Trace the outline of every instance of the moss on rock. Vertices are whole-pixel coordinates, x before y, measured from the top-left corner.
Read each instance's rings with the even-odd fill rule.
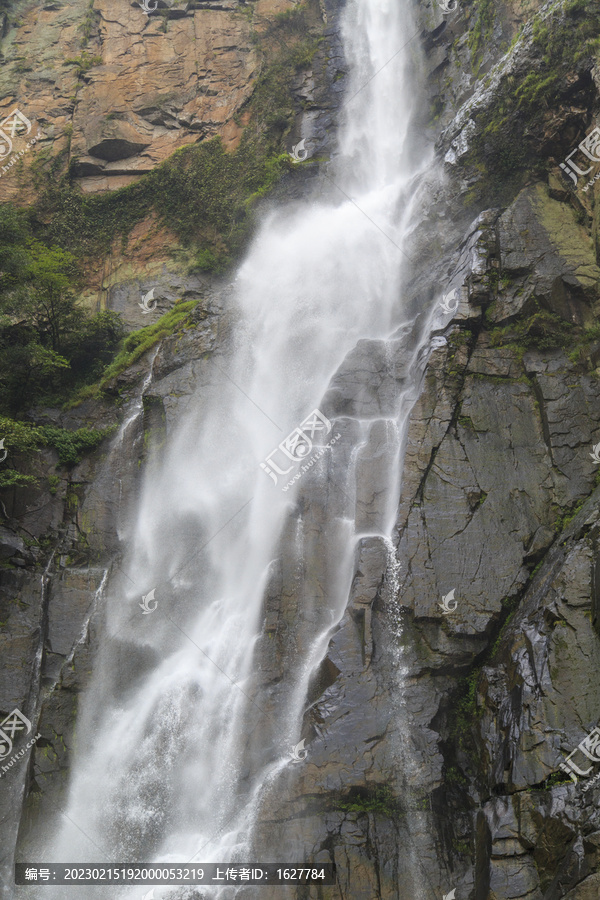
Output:
[[[41,191],[36,210],[37,224],[50,233],[53,242],[81,257],[107,253],[116,237],[120,236],[124,244],[133,227],[152,213],[186,246],[198,249],[196,268],[222,270],[244,248],[253,224],[252,201],[265,194],[292,164],[288,154],[282,152],[284,137],[291,131],[298,105],[292,90],[298,73],[309,65],[319,45],[322,25],[316,0],[310,0],[305,5],[277,17],[266,25],[255,16],[263,31],[254,38],[263,55],[263,65],[252,96],[243,110],[246,126],[237,150],[228,153],[219,137],[181,148],[167,160],[133,184],[112,192],[99,195],[84,195],[68,174],[60,178],[55,177],[63,162],[54,157],[37,168],[37,183]]]
[[[491,202],[498,205],[510,202],[530,173],[545,177],[548,161],[557,145],[562,156],[563,122],[556,119],[555,109],[568,111],[574,104],[583,109],[590,108],[594,89],[591,73],[600,49],[600,7],[581,0],[568,0],[535,19],[529,48],[521,64],[508,68],[500,83],[493,102],[475,113],[477,128],[471,139],[471,146],[463,161],[477,178],[467,195],[467,203]]]

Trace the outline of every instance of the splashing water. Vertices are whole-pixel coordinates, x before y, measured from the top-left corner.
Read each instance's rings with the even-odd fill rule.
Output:
[[[309,680],[326,651],[329,634],[343,616],[352,580],[355,543],[360,532],[383,536],[390,554],[389,590],[397,589],[396,556],[390,541],[397,504],[404,426],[415,391],[398,397],[395,409],[382,423],[388,492],[380,508],[356,518],[363,449],[372,438],[370,422],[335,419],[330,437],[339,432],[341,439],[297,486],[325,482],[331,498],[320,539],[328,546],[317,554],[314,534],[295,507],[298,486],[285,493],[267,477],[258,464],[319,405],[335,372],[360,339],[387,341],[406,320],[401,298],[405,242],[412,219],[419,171],[426,170],[428,150],[421,149],[419,167],[411,161],[408,133],[415,96],[414,28],[407,0],[349,0],[342,22],[342,36],[350,74],[337,160],[324,173],[330,201],[274,210],[263,225],[235,281],[236,324],[229,352],[204,363],[206,375],[159,465],[155,460],[146,479],[124,576],[111,578],[105,633],[89,693],[80,713],[78,757],[73,772],[67,818],[39,858],[76,861],[139,859],[184,862],[233,860],[247,853],[263,794],[293,762]],[[328,596],[303,598],[300,649],[278,691],[261,691],[255,670],[255,650],[262,630],[265,591],[273,581],[276,560],[287,543],[302,579],[303,561],[315,555]],[[141,616],[138,603],[153,590],[158,605],[151,615]],[[113,896],[135,896],[138,891],[114,890]],[[81,889],[86,896],[97,896],[94,888]]]

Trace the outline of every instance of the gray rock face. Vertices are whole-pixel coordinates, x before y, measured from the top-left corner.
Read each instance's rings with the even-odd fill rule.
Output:
[[[120,314],[127,328],[132,330],[152,324],[162,315],[170,310],[177,300],[195,300],[206,297],[210,290],[208,279],[196,276],[186,277],[166,270],[145,282],[121,282],[114,285],[109,291],[107,307]]]
[[[179,418],[199,380],[192,371],[215,347],[216,322],[223,314],[217,302],[204,299],[194,311],[194,327],[180,335],[170,336],[118,379],[125,404],[119,412],[114,405],[90,402],[62,415],[48,412],[48,420],[65,427],[105,427],[120,421],[116,435],[91,458],[87,458],[62,476],[53,496],[43,486],[23,492],[11,508],[13,530],[3,526],[0,535],[0,555],[5,563],[0,573],[0,620],[5,626],[0,635],[0,712],[7,713],[17,707],[36,724],[42,736],[26,760],[0,780],[1,825],[3,833],[14,837],[1,843],[0,864],[5,872],[10,866],[21,813],[21,792],[26,781],[30,807],[41,819],[54,814],[55,804],[66,788],[75,736],[75,725],[79,696],[89,682],[103,614],[103,586],[110,569],[117,568],[123,540],[130,533],[142,464],[155,450],[174,420]],[[42,536],[53,541],[54,548],[44,571],[40,546],[27,544]],[[21,828],[22,841],[26,844],[32,818],[26,815]],[[120,657],[133,665],[131,648]],[[197,285],[193,279],[182,288],[195,292]],[[138,672],[152,662],[137,659]],[[13,896],[12,889],[1,896]]]
[[[451,324],[446,314],[424,359],[414,355],[423,316],[388,342],[361,340],[336,372],[320,407],[342,435],[335,451],[304,478],[265,591],[263,632],[257,644],[256,692],[271,715],[283,708],[298,659],[317,631],[327,632],[327,650],[310,683],[303,726],[310,754],[266,793],[257,824],[256,855],[337,863],[339,885],[318,891],[323,900],[420,900],[456,892],[456,900],[595,900],[600,892],[600,764],[591,760],[593,771],[574,782],[560,767],[600,720],[600,489],[593,449],[600,441],[600,349],[587,327],[598,320],[600,277],[590,222],[579,201],[545,183],[531,183],[504,207],[454,214],[453,201],[469,187],[459,171],[477,128],[475,113],[494,104],[502,78],[525,73],[530,60],[523,41],[484,85],[467,65],[467,17],[444,18],[437,5],[421,6],[430,83],[438,86],[455,53],[464,68],[446,95],[431,89],[442,105],[440,145],[453,181],[450,189],[431,187],[428,224],[415,232],[425,261],[406,288],[407,306],[420,311],[441,292],[457,291],[459,304]],[[83,461],[45,504],[41,532],[54,528],[56,556],[43,581],[24,540],[40,493],[10,507],[12,528],[1,531],[2,584],[0,709],[20,708],[38,722],[42,737],[19,777],[0,781],[2,827],[27,849],[31,829],[63,794],[72,757],[77,697],[86,688],[98,644],[106,570],[116,566],[141,468],[185,411],[192,391],[216,382],[227,335],[226,286],[212,293],[196,280],[166,275],[149,284],[115,285],[111,296],[113,308],[129,308],[154,285],[166,309],[180,296],[202,296],[191,329],[164,342],[117,381],[126,398],[120,431],[105,456]],[[323,112],[305,123],[307,135],[325,143],[336,106],[303,81],[296,88]],[[115,656],[130,681],[153,669],[154,656],[115,641]],[[65,423],[117,421],[116,412],[90,405],[63,417]],[[390,519],[389,472],[395,468],[400,484],[392,541],[378,536]],[[339,43],[332,25],[331,74],[341,71]],[[302,556],[294,538],[300,510],[306,537]],[[480,75],[491,69],[495,43],[485,46]],[[351,542],[344,519],[355,518],[359,534]],[[413,403],[406,434],[398,427],[404,410]],[[144,313],[133,310],[130,325],[146,324]],[[505,20],[493,25],[493,37],[504,37]],[[11,843],[2,849],[4,865],[12,861]],[[433,252],[427,237],[440,226]]]
[[[542,185],[521,193],[504,214],[490,210],[473,223],[458,247],[454,270],[462,298],[455,321],[434,343],[407,433],[394,548],[369,535],[358,539],[346,611],[333,632],[304,727],[313,738],[303,771],[277,790],[293,797],[293,807],[271,795],[265,803],[258,843],[290,852],[295,840],[315,859],[325,846],[338,865],[341,896],[408,899],[424,886],[436,896],[456,885],[457,895],[486,900],[588,898],[598,889],[598,803],[600,764],[579,759],[591,776],[574,785],[559,767],[600,719],[600,698],[594,677],[598,659],[600,491],[592,449],[600,439],[599,374],[593,341],[574,354],[567,349],[537,349],[529,331],[497,330],[497,323],[527,323],[544,309],[559,330],[544,340],[582,342],[587,319],[573,310],[596,309],[596,270],[583,235],[580,255],[587,271],[572,269],[574,244],[557,243],[548,211],[558,214]],[[383,416],[391,415],[410,373],[394,368],[378,344],[361,342],[336,373],[324,402],[329,416],[351,417],[355,427],[344,438],[360,433],[362,448],[347,490],[356,498],[357,525],[363,531],[380,528],[381,490],[389,462]],[[277,638],[296,591],[284,564],[265,610],[270,632]],[[552,305],[556,278],[571,284],[579,307]],[[532,312],[509,279],[497,278],[498,270],[531,285]],[[308,590],[324,592],[324,573],[314,570]],[[529,220],[528,240],[519,242],[514,222]],[[280,673],[290,657],[289,644],[280,644]],[[560,320],[580,327],[565,339]],[[319,496],[306,484],[309,510]],[[568,207],[558,220],[574,222]]]
[[[6,527],[0,527],[0,559],[6,559],[16,556],[17,554],[22,555],[25,553],[25,544],[21,538]]]
[[[550,311],[577,325],[590,325],[593,321],[591,302],[597,301],[600,276],[590,236],[575,220],[575,211],[565,204],[552,199],[542,184],[520,193],[516,201],[498,220],[498,240],[500,248],[500,271],[509,284],[490,312],[490,320],[495,323],[503,322],[532,306],[531,300],[537,299]]]

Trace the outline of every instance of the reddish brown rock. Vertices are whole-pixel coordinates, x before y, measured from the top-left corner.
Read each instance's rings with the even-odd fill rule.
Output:
[[[236,115],[251,95],[260,60],[251,39],[252,23],[235,0],[213,3],[200,9],[190,9],[191,4],[160,3],[157,15],[146,15],[139,4],[104,0],[73,0],[68,5],[43,8],[39,1],[10,18],[10,26],[1,46],[4,57],[0,78],[0,112],[2,119],[17,106],[33,124],[32,133],[43,132],[36,146],[25,150],[30,135],[15,140],[15,162],[0,178],[0,200],[32,201],[33,190],[25,173],[36,152],[64,153],[64,170],[68,164],[84,192],[96,192],[123,186],[169,157],[177,148],[218,134],[232,150],[239,141],[244,120]],[[270,18],[290,6],[285,0],[268,0],[258,12],[261,18]]]

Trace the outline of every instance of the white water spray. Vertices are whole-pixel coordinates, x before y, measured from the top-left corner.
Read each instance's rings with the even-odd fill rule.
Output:
[[[81,712],[81,741],[71,787],[67,820],[40,858],[97,861],[136,859],[187,862],[225,861],[241,857],[248,847],[263,793],[292,762],[310,677],[325,653],[331,628],[343,615],[353,575],[352,561],[358,533],[375,533],[389,540],[395,517],[405,418],[413,398],[399,397],[395,414],[380,421],[389,475],[386,500],[363,521],[355,520],[355,505],[363,448],[372,438],[371,423],[353,421],[360,434],[353,449],[346,434],[305,479],[326,479],[333,453],[349,460],[344,474],[328,487],[335,499],[326,526],[327,553],[322,564],[328,604],[309,597],[303,613],[313,639],[304,643],[285,696],[263,696],[256,688],[254,650],[262,628],[264,595],[290,514],[295,514],[296,553],[306,558],[314,541],[294,508],[297,485],[286,494],[261,472],[259,464],[320,402],[334,373],[360,339],[386,340],[404,321],[400,287],[416,172],[410,161],[407,135],[415,94],[410,38],[415,35],[406,0],[350,0],[343,17],[342,38],[351,75],[337,161],[327,170],[332,200],[273,212],[262,228],[236,279],[237,323],[230,355],[213,360],[211,384],[200,389],[166,454],[147,477],[124,577],[112,577],[105,638],[89,696]],[[134,650],[143,670],[115,674],[116,661]],[[152,614],[141,617],[138,602],[153,589],[158,606]]]

